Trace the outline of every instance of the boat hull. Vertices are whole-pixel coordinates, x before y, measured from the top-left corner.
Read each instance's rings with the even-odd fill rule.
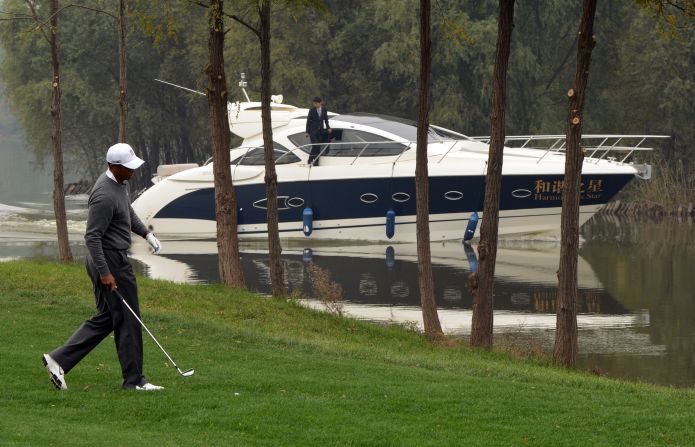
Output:
[[[403,242],[415,242],[415,186],[413,178],[373,178],[280,182],[278,191],[279,227],[281,238],[338,239]],[[171,181],[162,189],[159,184],[147,191],[134,205],[139,215],[159,236],[169,238],[216,238],[216,226],[214,215],[214,189],[206,185]],[[500,204],[499,234],[503,235],[559,231],[562,199],[562,175],[510,175],[503,177]],[[481,214],[484,194],[484,176],[442,176],[430,178],[430,237],[432,241],[462,238],[472,212]],[[238,232],[241,239],[264,239],[267,235],[265,184],[255,183],[236,186],[238,201]],[[585,222],[634,177],[628,174],[584,175],[580,212],[580,223]],[[303,233],[303,210],[310,207],[313,215],[311,235]],[[391,210],[395,212],[395,230],[391,239],[387,235],[387,213]],[[155,209],[145,203],[162,203]]]

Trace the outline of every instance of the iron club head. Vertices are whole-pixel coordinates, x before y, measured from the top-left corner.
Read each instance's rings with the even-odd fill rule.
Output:
[[[181,370],[177,368],[181,376],[185,377],[189,377],[193,375],[195,371],[193,370],[195,369],[190,369],[185,371],[181,371]]]

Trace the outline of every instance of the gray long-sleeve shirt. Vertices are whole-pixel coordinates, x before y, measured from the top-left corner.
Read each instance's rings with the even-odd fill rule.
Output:
[[[91,191],[88,203],[88,214],[85,238],[89,256],[97,268],[100,275],[104,276],[110,272],[103,253],[103,249],[120,250],[125,250],[131,247],[131,231],[145,238],[149,231],[135,213],[130,204],[127,185],[119,184],[104,173],[97,180]]]

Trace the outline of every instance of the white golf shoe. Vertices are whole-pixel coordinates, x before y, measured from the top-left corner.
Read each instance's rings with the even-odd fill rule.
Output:
[[[163,390],[164,388],[165,387],[155,385],[148,382],[143,383],[145,384],[135,386],[135,390],[140,391],[154,391]]]
[[[43,354],[42,361],[45,367],[47,368],[51,382],[57,389],[62,390],[67,390],[67,385],[64,376],[64,372],[61,366],[48,354]]]

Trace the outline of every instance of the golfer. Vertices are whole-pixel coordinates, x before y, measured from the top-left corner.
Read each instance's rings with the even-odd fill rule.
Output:
[[[136,215],[130,204],[127,182],[144,161],[137,156],[128,144],[120,143],[109,147],[106,157],[109,169],[98,178],[89,196],[87,225],[85,239],[88,252],[86,263],[87,272],[92,281],[96,300],[97,313],[82,324],[64,345],[43,356],[43,362],[55,387],[62,391],[68,389],[64,376],[70,371],[94,348],[113,331],[123,378],[122,388],[146,391],[160,390],[164,387],[149,383],[143,374],[143,353],[142,330],[138,321],[125,307],[113,290],[118,289],[135,313],[140,314],[139,309],[136,280],[131,266],[127,258],[127,251],[131,245],[131,231],[147,239],[155,254],[161,250],[161,244]]]

